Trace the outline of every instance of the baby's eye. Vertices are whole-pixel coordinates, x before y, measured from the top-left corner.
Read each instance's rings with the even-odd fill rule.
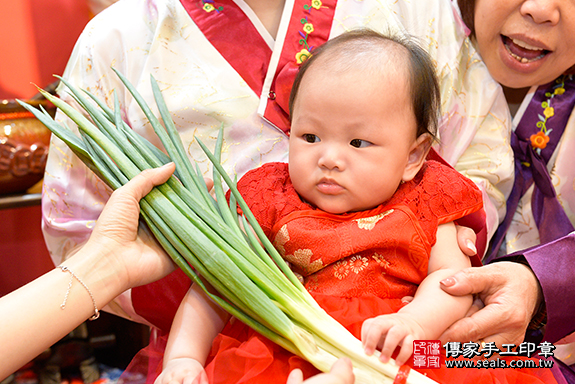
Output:
[[[303,137],[303,139],[309,143],[313,143],[318,142],[320,141],[319,137],[313,134],[304,134]]]
[[[372,144],[371,143],[367,141],[359,139],[353,139],[352,141],[351,139],[350,145],[357,148],[363,148],[368,146]]]

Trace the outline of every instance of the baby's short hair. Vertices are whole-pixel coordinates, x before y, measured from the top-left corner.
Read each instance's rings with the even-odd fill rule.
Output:
[[[414,38],[393,34],[385,35],[369,29],[359,29],[346,32],[330,40],[312,51],[312,55],[302,64],[294,81],[290,96],[289,103],[290,114],[292,113],[300,85],[307,70],[319,60],[330,70],[339,71],[355,70],[366,74],[366,76],[377,75],[378,71],[385,70],[378,63],[378,58],[382,49],[386,49],[386,53],[389,57],[390,50],[395,48],[396,57],[408,62],[408,72],[409,90],[412,103],[412,108],[417,124],[417,136],[427,133],[435,138],[437,133],[440,104],[440,91],[434,65],[427,51],[420,46]]]

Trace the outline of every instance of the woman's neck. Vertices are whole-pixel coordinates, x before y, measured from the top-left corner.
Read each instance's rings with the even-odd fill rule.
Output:
[[[516,116],[515,115],[527,93],[529,90],[529,88],[523,88],[519,89],[509,88],[503,86],[503,90],[512,116]]]
[[[245,0],[245,1],[255,13],[271,36],[275,39],[277,34],[285,2],[285,0]]]

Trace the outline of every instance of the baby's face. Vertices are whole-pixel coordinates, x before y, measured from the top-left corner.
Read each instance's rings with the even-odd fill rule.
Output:
[[[385,74],[368,76],[353,70],[335,75],[326,70],[316,68],[314,64],[304,76],[293,110],[289,152],[289,171],[294,187],[304,200],[327,212],[336,214],[372,208],[388,200],[396,190],[404,175],[409,156],[415,144],[416,124],[408,91],[405,69],[387,68]]]
[[[544,84],[554,80],[575,64],[575,43],[573,39],[575,35],[575,0],[528,1],[524,0],[476,0],[475,13],[475,28],[478,49],[492,76],[500,83],[511,88],[521,88]]]

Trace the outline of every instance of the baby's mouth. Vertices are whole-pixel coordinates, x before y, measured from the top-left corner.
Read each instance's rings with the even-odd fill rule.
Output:
[[[503,44],[510,55],[514,58],[519,62],[524,63],[529,63],[540,59],[544,57],[550,51],[532,46],[525,42],[520,40],[510,38],[502,35]]]

